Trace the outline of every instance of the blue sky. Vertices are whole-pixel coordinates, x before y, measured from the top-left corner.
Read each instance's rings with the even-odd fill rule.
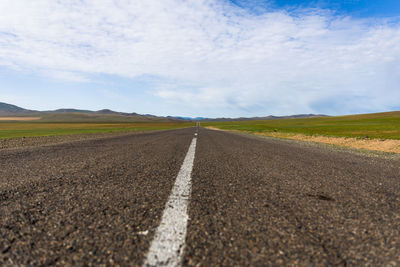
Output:
[[[327,9],[336,13],[336,15],[347,15],[355,17],[395,17],[400,15],[400,2],[396,0],[277,0],[273,1],[257,0],[232,0],[231,2],[246,9],[255,10],[261,13],[269,9],[277,9],[275,10],[286,9],[291,10],[301,8],[310,8]]]
[[[327,9],[331,9],[339,14],[348,15],[356,17],[392,17],[400,15],[400,2],[396,0],[322,0],[318,1],[312,0],[305,0],[301,1],[295,0],[280,0],[275,2],[275,6],[278,8],[288,6],[298,6],[320,8]]]
[[[293,0],[264,1],[260,0],[203,0],[177,1],[167,0],[127,1],[123,0],[73,1],[36,1],[0,1],[0,101],[15,104],[27,108],[45,110],[60,108],[102,109],[107,108],[119,111],[168,115],[222,117],[281,115],[305,113],[323,113],[333,115],[400,110],[400,2],[392,0],[297,1]]]

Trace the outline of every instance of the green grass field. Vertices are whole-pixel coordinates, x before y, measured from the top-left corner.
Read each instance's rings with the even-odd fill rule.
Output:
[[[316,135],[340,137],[372,138],[375,139],[400,139],[400,112],[388,112],[384,113],[368,114],[347,116],[295,119],[284,119],[259,121],[207,122],[201,123],[201,126],[210,126],[222,129],[243,131],[247,132],[256,133],[280,132],[287,133],[293,133],[309,135]]]
[[[91,123],[83,123],[71,122],[67,123],[41,122],[40,121],[34,122],[28,121],[30,122],[0,122],[0,138],[30,137],[35,136],[42,136],[61,135],[74,134],[97,133],[117,132],[134,131],[164,130],[169,129],[174,129],[193,126],[196,124],[189,122],[152,122],[110,123],[99,123],[95,122]]]

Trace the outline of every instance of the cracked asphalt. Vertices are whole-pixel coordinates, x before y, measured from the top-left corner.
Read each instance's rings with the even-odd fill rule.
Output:
[[[182,265],[187,266],[393,266],[400,265],[400,165],[398,160],[364,156],[349,152],[285,142],[280,140],[260,138],[200,128],[192,174],[192,192],[189,204],[189,219]],[[155,231],[160,222],[163,210],[196,128],[182,129],[112,137],[25,148],[0,150],[0,266],[141,266]]]

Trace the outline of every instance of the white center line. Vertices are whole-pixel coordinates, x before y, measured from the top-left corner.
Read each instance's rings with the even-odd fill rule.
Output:
[[[182,256],[184,249],[187,227],[188,216],[187,212],[191,188],[191,175],[195,154],[197,138],[195,136],[192,141],[177,177],[173,188],[163,213],[160,225],[157,229],[146,258],[144,262],[143,266],[180,266]]]

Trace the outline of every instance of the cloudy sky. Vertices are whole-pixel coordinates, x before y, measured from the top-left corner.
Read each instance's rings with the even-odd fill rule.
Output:
[[[27,108],[43,110],[71,107],[96,110],[105,108],[128,112],[149,113],[158,115],[205,116],[209,117],[283,115],[305,113],[322,113],[332,115],[400,110],[400,1],[394,0],[200,0],[0,0],[0,101],[15,104]]]

